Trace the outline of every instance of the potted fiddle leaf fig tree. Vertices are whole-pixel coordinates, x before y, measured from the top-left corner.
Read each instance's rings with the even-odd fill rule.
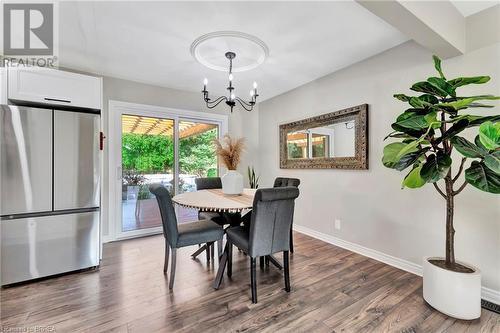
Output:
[[[468,184],[484,192],[500,194],[500,115],[487,116],[466,114],[467,108],[489,108],[494,106],[484,104],[500,98],[492,95],[460,96],[458,89],[467,85],[488,83],[490,76],[461,77],[447,80],[442,70],[440,58],[434,56],[434,67],[439,75],[414,84],[410,89],[418,95],[397,94],[393,96],[408,105],[407,109],[399,115],[392,125],[393,130],[385,139],[398,139],[384,147],[382,161],[385,167],[407,172],[401,187],[418,188],[431,183],[446,203],[446,228],[445,257],[423,258],[423,297],[431,306],[448,315],[462,319],[474,319],[480,316],[481,279],[479,270],[473,266],[456,260],[454,248],[454,199]],[[468,140],[462,135],[470,130],[476,136],[472,142]],[[454,159],[458,165],[457,171],[451,172]]]

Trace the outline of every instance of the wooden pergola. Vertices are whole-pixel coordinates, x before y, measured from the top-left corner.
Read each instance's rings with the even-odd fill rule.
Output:
[[[128,133],[148,135],[154,135],[173,136],[174,125],[174,121],[170,119],[137,116],[133,115],[122,115],[122,133]],[[198,123],[188,121],[180,121],[179,126],[179,135],[181,139],[205,132],[218,127],[214,124]]]

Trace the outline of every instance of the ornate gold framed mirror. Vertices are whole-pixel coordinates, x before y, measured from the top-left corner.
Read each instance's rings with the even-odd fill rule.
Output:
[[[293,122],[280,125],[280,168],[320,169],[334,168],[345,169],[368,169],[368,104],[357,106]]]

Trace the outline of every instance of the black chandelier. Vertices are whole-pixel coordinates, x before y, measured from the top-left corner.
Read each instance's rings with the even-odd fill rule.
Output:
[[[229,61],[229,84],[227,88],[228,92],[228,96],[221,96],[213,100],[208,96],[207,86],[208,82],[207,78],[204,79],[204,87],[202,91],[204,100],[208,108],[210,109],[214,108],[223,101],[230,107],[231,113],[233,112],[233,109],[237,102],[247,111],[252,111],[255,104],[256,104],[256,100],[259,95],[257,93],[257,84],[255,81],[253,84],[253,88],[250,92],[251,101],[247,102],[236,96],[233,91],[235,89],[232,84],[233,77],[232,70],[232,62],[236,55],[234,52],[226,52],[225,56]]]

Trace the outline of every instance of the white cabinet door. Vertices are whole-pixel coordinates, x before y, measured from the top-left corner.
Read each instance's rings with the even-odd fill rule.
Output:
[[[54,105],[60,105],[82,107],[96,109],[101,109],[101,103],[102,79],[97,77],[51,69],[34,68],[10,68],[8,72],[8,98],[12,100],[33,102]]]

